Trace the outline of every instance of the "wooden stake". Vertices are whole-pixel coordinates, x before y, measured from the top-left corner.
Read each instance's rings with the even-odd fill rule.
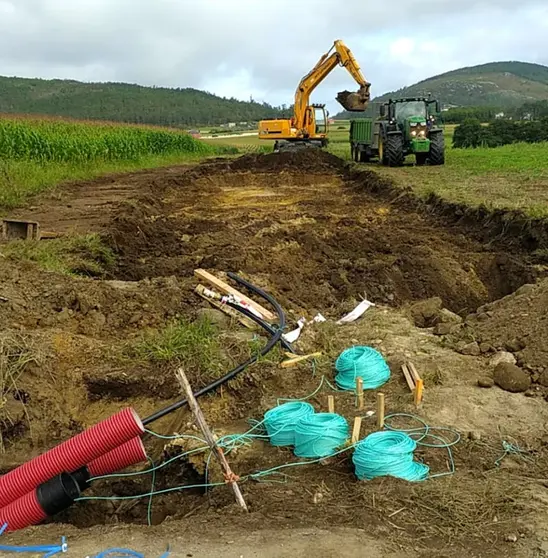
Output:
[[[356,444],[359,441],[362,422],[362,417],[358,416],[354,418],[354,422],[352,436],[352,444]]]
[[[364,397],[363,380],[361,377],[357,377],[356,380],[356,392],[358,400],[358,410],[363,410],[365,405],[364,404]]]
[[[232,471],[222,449],[218,447],[215,438],[208,425],[197,401],[193,393],[192,388],[182,368],[178,368],[176,375],[178,380],[182,388],[185,393],[191,410],[194,415],[197,424],[200,428],[205,438],[213,453],[220,463],[224,473],[226,481],[231,485],[238,503],[243,510],[248,511],[248,509],[237,482],[239,479]]]
[[[379,392],[377,395],[377,426],[380,430],[384,427],[385,407],[385,397],[384,393]]]
[[[269,322],[274,322],[278,319],[273,313],[228,284],[202,269],[196,269],[194,272],[195,276],[204,281],[212,285],[225,294],[231,294],[237,297],[246,303],[262,315],[265,320]]]
[[[331,413],[335,413],[335,404],[334,397],[333,395],[329,395],[327,398],[328,402],[328,412]]]
[[[414,398],[415,404],[418,408],[419,407],[422,401],[424,384],[422,379],[419,379],[416,384],[415,392],[414,393]]]

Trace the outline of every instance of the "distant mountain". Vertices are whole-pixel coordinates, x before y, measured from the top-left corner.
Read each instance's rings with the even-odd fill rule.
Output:
[[[202,91],[190,88],[174,89],[118,83],[85,83],[69,80],[53,80],[31,79],[0,76],[0,113],[22,113],[51,115],[84,119],[97,119],[180,127],[199,125],[216,125],[232,122],[256,121],[262,119],[281,116],[281,109],[265,104],[224,98]]]
[[[479,106],[490,106],[504,108],[517,107],[525,103],[548,99],[548,67],[542,65],[530,63],[508,61],[510,62],[497,62],[462,68],[432,77],[411,86],[387,93],[374,99],[371,104],[384,101],[389,98],[422,96],[431,93],[433,97],[438,98],[445,107],[456,106],[462,107]],[[334,117],[339,119],[355,118],[357,114],[344,111]]]

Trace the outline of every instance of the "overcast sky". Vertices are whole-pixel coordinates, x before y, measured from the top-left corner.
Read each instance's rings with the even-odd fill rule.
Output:
[[[548,0],[388,0],[377,2],[365,0],[0,0],[0,75],[51,78],[71,78],[86,81],[119,81],[151,85],[200,88],[221,95],[269,102],[273,104],[290,104],[298,81],[330,47],[335,39],[343,39],[354,53],[372,87],[373,96],[410,84],[435,74],[467,65],[502,60],[517,60],[548,64]],[[341,108],[334,99],[337,91],[356,88],[354,82],[344,69],[338,67],[315,93],[313,101],[326,103],[333,112]]]

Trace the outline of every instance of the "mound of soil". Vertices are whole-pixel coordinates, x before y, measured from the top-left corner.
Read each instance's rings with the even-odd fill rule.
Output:
[[[514,353],[519,364],[524,365],[534,372],[541,374],[548,369],[548,280],[544,279],[535,285],[525,285],[514,293],[479,308],[477,312],[468,317],[466,324],[468,332],[472,331],[474,336],[481,342],[488,344],[498,350],[507,350]]]
[[[276,171],[289,170],[293,173],[321,173],[327,170],[334,170],[339,171],[343,170],[345,166],[345,162],[341,159],[324,150],[311,148],[307,149],[292,151],[266,154],[250,154],[242,156],[230,163],[231,170],[238,171]]]
[[[73,333],[83,334],[99,338],[115,336],[140,330],[144,327],[160,327],[176,315],[192,314],[195,303],[187,282],[172,278],[157,278],[136,283],[128,283],[121,281],[111,281],[101,282],[83,278],[79,279],[42,271],[32,264],[16,264],[0,260],[0,320],[3,328],[27,329],[44,328],[62,328]]]

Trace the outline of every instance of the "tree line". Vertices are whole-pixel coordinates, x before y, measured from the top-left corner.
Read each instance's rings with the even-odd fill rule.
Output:
[[[518,120],[538,120],[544,117],[548,117],[548,100],[528,102],[518,107],[503,109],[499,107],[456,107],[443,112],[443,121],[448,124],[460,124],[469,119],[476,119],[482,122],[489,122],[499,117],[507,119]]]
[[[221,97],[202,91],[190,88],[180,89],[159,88],[117,83],[84,83],[66,80],[47,80],[0,77],[0,113],[33,114],[51,115],[81,119],[94,119],[185,128],[212,125],[256,121],[263,119],[282,117],[290,113],[290,107],[277,107],[252,100],[246,101]]]
[[[548,117],[543,117],[538,120],[530,121],[519,121],[504,119],[495,120],[489,124],[484,125],[477,119],[467,119],[463,123],[456,127],[453,136],[453,147],[458,148],[495,147],[521,142],[530,143],[548,142]]]

